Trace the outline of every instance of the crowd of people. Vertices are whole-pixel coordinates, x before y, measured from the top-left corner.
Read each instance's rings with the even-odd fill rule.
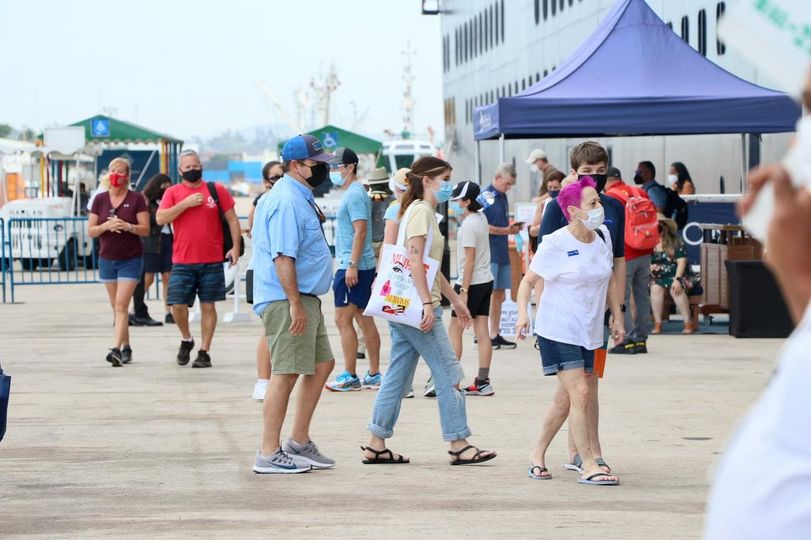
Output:
[[[471,445],[464,397],[495,395],[490,373],[493,351],[518,347],[500,334],[502,306],[513,283],[509,237],[528,227],[532,259],[518,288],[519,321],[514,333],[520,341],[533,331],[544,374],[558,376],[559,383],[536,448],[530,453],[529,477],[541,480],[552,478],[544,460],[549,443],[568,417],[570,424],[568,468],[581,472],[581,484],[619,485],[603,456],[599,440],[597,387],[604,370],[609,337],[616,343],[611,353],[645,353],[652,314],[654,332],[661,331],[665,296],[670,293],[689,333],[696,330],[685,299],[698,280],[690,268],[671,213],[668,188],[657,182],[653,163],[639,162],[633,187],[623,182],[619,170],[608,166],[608,154],[598,143],[584,142],[571,151],[571,171],[567,176],[548,163],[545,152],[535,149],[525,161],[543,177],[532,224],[511,221],[507,196],[518,175],[513,164],[501,164],[486,188],[470,181],[453,184],[451,163],[428,156],[390,175],[383,168],[371,171],[371,195],[358,176],[359,156],[348,147],[328,154],[317,139],[306,134],[288,140],[279,160],[263,167],[264,191],[253,201],[248,223],[253,248],[248,277],[254,310],[264,325],[257,347],[257,380],[252,397],[264,401],[264,427],[253,470],[260,473],[298,473],[335,465],[310,438],[309,425],[323,389],[338,392],[377,390],[362,462],[380,464],[407,463],[408,458],[388,448],[404,398],[412,397],[416,364],[421,357],[432,371],[424,395],[437,398],[442,431],[453,465],[478,464],[495,458],[497,453]],[[117,367],[133,361],[127,322],[153,320],[138,309],[144,294],[135,294],[136,313],[128,316],[128,306],[138,286],[148,288],[159,273],[164,285],[165,323],[176,322],[181,338],[176,360],[181,367],[189,363],[196,346],[189,324],[189,307],[200,301],[201,339],[192,368],[212,367],[210,349],[217,322],[215,303],[225,299],[224,262],[235,265],[240,257],[240,230],[232,197],[222,185],[204,181],[200,156],[185,150],[178,159],[181,182],[175,185],[163,174],[150,179],[142,195],[129,189],[129,163],[114,159],[102,181],[109,187],[90,202],[90,234],[100,240],[100,279],[105,283],[115,315],[115,335],[106,360]],[[376,319],[366,314],[380,262],[380,250],[384,244],[398,244],[407,250],[413,283],[423,309],[419,326],[388,322],[391,342],[385,374],[381,369],[381,341]],[[438,225],[438,206],[452,200],[462,209],[457,238],[457,279],[452,285],[440,271],[428,282],[425,259],[442,260],[445,240]],[[323,228],[326,219],[312,192],[329,179],[342,195],[335,221],[334,259]],[[344,369],[330,382],[335,363],[320,298],[332,288],[336,326],[339,331]],[[463,334],[472,325],[478,352],[478,371],[468,386],[462,385]],[[290,396],[295,385],[301,386],[290,438],[281,437]],[[450,327],[444,327],[440,302],[443,295],[452,304]],[[530,326],[527,310],[534,289],[538,308],[534,325]],[[369,359],[365,374],[358,370],[358,359]],[[672,164],[677,176],[687,172],[681,163]],[[629,237],[644,230],[643,244]],[[682,190],[690,178],[678,177]]]

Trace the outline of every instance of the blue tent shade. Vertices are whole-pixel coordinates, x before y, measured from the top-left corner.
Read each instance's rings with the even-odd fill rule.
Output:
[[[498,102],[474,109],[475,140],[496,138],[503,134],[507,138],[526,138],[733,133],[773,133],[793,131],[801,112],[799,104],[785,94],[758,86],[731,74],[701,55],[678,37],[643,0],[620,0],[597,29],[578,50],[547,77],[513,97],[500,98]]]

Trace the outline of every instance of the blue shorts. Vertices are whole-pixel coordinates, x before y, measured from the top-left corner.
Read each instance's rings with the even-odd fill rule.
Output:
[[[541,336],[537,336],[537,341],[540,352],[544,376],[556,375],[560,371],[575,369],[583,369],[588,373],[592,373],[594,366],[594,351],[575,345],[563,343],[547,339]]]
[[[104,283],[114,283],[118,281],[132,281],[136,282],[140,281],[143,264],[143,260],[141,256],[123,260],[116,260],[106,259],[99,256],[98,261],[98,272],[99,280]]]
[[[511,267],[509,263],[505,264],[501,264],[492,262],[490,264],[491,271],[494,277],[493,288],[494,290],[505,289],[512,289],[512,280]]]
[[[370,299],[372,284],[374,280],[376,272],[374,269],[364,270],[358,270],[358,281],[356,285],[350,289],[347,286],[345,281],[346,269],[340,269],[336,271],[333,283],[334,305],[337,308],[347,307],[350,303],[361,309],[365,309]]]
[[[212,303],[225,300],[226,294],[225,288],[224,267],[222,261],[217,263],[195,264],[175,264],[172,269],[169,285],[167,305],[178,305],[185,304],[191,307],[194,303],[195,297],[199,297],[201,303]]]

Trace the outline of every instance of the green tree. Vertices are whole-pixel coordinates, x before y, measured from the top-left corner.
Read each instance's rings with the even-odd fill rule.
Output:
[[[4,138],[9,136],[13,130],[13,129],[10,125],[6,124],[0,124],[0,137]]]

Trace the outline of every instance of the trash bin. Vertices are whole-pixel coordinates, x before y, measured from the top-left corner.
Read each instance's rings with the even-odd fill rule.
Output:
[[[772,273],[762,261],[735,261],[727,260],[725,263],[729,280],[729,334],[737,338],[785,338],[793,331],[793,324],[781,292]]]

